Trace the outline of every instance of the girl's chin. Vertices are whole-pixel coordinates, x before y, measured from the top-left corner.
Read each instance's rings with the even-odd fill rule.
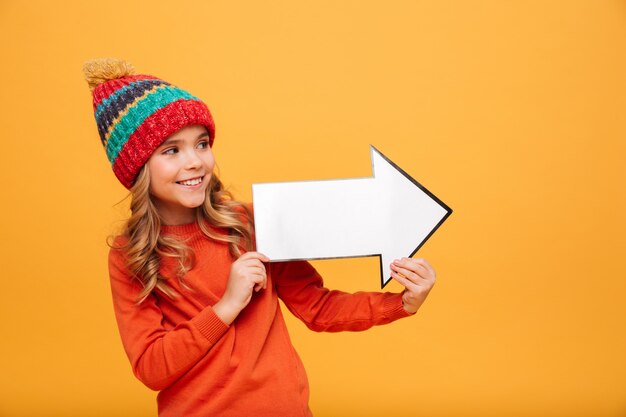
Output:
[[[195,195],[184,196],[179,200],[182,206],[189,208],[197,208],[203,205],[206,197],[204,192],[199,192]]]
[[[186,208],[190,209],[194,209],[198,208],[202,206],[204,202],[204,200],[197,202],[187,202],[183,203],[183,206]]]

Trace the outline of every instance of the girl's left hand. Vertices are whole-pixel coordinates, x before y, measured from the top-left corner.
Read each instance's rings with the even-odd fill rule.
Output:
[[[424,259],[401,258],[392,262],[391,267],[391,276],[402,285],[405,287],[402,297],[404,309],[413,315],[423,303],[434,285],[436,277],[435,269]]]

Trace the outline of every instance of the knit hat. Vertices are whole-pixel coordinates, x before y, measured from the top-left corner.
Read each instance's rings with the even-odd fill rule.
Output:
[[[214,139],[215,131],[214,122],[206,104],[189,93],[151,75],[136,75],[132,65],[122,60],[106,58],[89,61],[84,64],[83,71],[93,95],[93,107],[100,137],[110,163],[117,178],[127,188],[131,188],[139,172],[156,148],[167,138],[179,130],[189,125],[203,125],[208,129],[211,147]]]

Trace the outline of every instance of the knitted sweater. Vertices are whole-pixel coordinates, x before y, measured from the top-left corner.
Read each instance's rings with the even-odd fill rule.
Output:
[[[196,256],[195,266],[183,277],[187,288],[178,284],[178,279],[170,279],[169,283],[180,295],[174,300],[155,290],[143,303],[137,304],[137,297],[142,289],[141,284],[130,276],[121,250],[111,249],[109,257],[109,265],[114,309],[122,341],[136,377],[151,389],[160,391],[157,398],[160,417],[226,416],[285,417],[312,416],[308,404],[309,388],[304,368],[290,340],[278,301],[282,299],[288,309],[314,331],[361,331],[376,325],[384,324],[409,315],[403,308],[400,294],[363,292],[351,294],[324,289],[322,279],[308,262],[269,263],[267,288],[254,294],[251,301],[230,326],[223,323],[211,308],[224,293],[232,262],[226,244],[206,238],[195,223],[181,226],[163,226],[162,233],[178,235],[192,248]],[[166,274],[175,266],[164,257],[161,268]]]

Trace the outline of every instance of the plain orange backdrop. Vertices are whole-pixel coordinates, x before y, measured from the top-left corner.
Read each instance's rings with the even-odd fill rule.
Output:
[[[437,267],[438,282],[418,316],[358,334],[314,334],[289,316],[292,338],[308,370],[312,389],[311,406],[316,416],[626,416],[626,220],[626,76],[626,3],[622,1],[343,1],[157,1],[57,2],[4,0],[0,2],[0,87],[2,278],[0,365],[0,416],[156,416],[155,395],[134,379],[120,342],[113,315],[106,266],[106,237],[115,232],[126,215],[125,190],[114,178],[98,139],[88,90],[80,70],[85,59],[112,55],[130,60],[140,72],[157,75],[201,97],[210,106],[217,123],[215,153],[222,177],[240,199],[250,201],[252,183],[370,176],[369,143],[379,149],[454,209],[454,213],[418,254]],[[314,262],[330,287],[351,291],[378,289],[377,258]],[[401,291],[395,282],[386,288]]]

